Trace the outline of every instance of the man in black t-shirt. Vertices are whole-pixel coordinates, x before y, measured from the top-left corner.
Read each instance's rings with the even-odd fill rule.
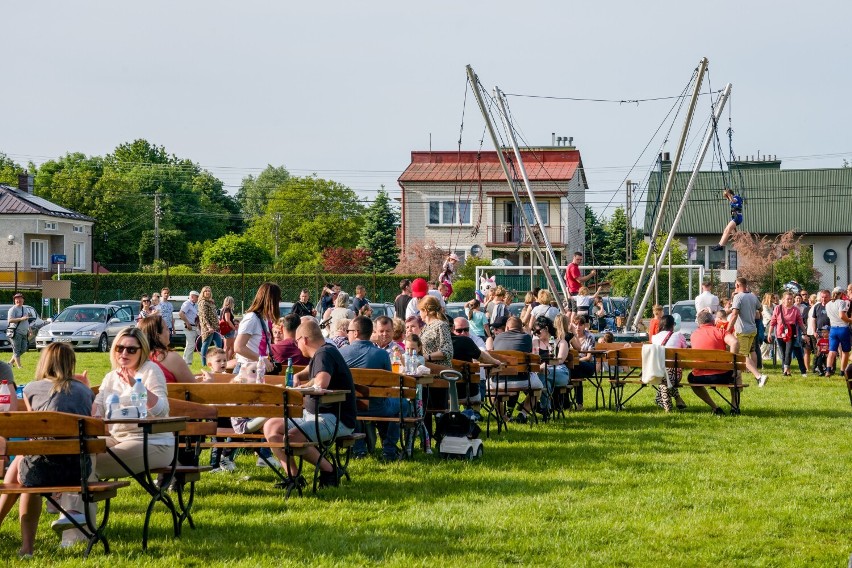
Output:
[[[355,296],[352,301],[352,305],[351,308],[355,315],[360,315],[360,311],[364,306],[369,304],[371,302],[366,297],[366,288],[362,285],[357,285],[355,289]]]
[[[411,293],[411,281],[408,279],[402,279],[400,285],[401,293],[395,298],[394,303],[396,317],[404,320],[407,307],[412,298]]]
[[[294,376],[294,386],[311,387],[322,389],[347,391],[346,400],[340,405],[322,405],[317,397],[306,395],[304,399],[304,412],[302,417],[288,420],[289,441],[295,443],[316,440],[316,420],[319,424],[320,436],[323,442],[330,442],[335,433],[339,436],[351,434],[356,426],[356,409],[354,384],[351,372],[336,347],[326,343],[317,322],[309,320],[299,326],[296,332],[296,343],[304,355],[311,359],[309,366]],[[304,455],[305,460],[317,466],[320,470],[319,482],[321,486],[337,486],[343,471],[337,470],[325,459],[319,461],[319,450],[310,447]],[[284,418],[272,418],[265,423],[264,430],[265,436],[270,442],[279,443],[284,440]],[[274,452],[291,477],[298,470],[295,460],[285,455],[283,450],[275,448]],[[306,483],[301,477],[291,482],[300,485]]]
[[[308,289],[301,289],[299,300],[293,305],[292,313],[299,317],[308,316],[316,316],[316,311],[313,304],[310,301],[310,293]]]

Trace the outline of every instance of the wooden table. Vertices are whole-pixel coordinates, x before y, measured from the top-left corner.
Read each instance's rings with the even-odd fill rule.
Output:
[[[174,502],[166,491],[168,483],[158,484],[152,475],[147,453],[149,436],[155,434],[172,432],[175,438],[174,453],[170,467],[172,472],[167,478],[172,479],[177,466],[177,459],[179,447],[178,440],[178,433],[186,428],[187,417],[168,417],[152,418],[116,419],[107,419],[103,422],[108,426],[114,424],[124,424],[135,425],[141,428],[143,435],[143,457],[144,471],[138,473],[133,471],[107,446],[107,451],[128,473],[132,477],[147,491],[151,498],[147,508],[143,530],[142,545],[144,551],[147,547],[150,518],[154,507],[157,502],[162,502],[172,514],[174,533],[175,537],[179,537],[181,532],[181,525]]]

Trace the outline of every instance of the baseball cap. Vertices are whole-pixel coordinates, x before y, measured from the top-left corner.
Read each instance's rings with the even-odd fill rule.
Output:
[[[16,298],[20,297],[22,298],[24,297],[22,293],[19,292],[19,293],[14,294],[13,299]]]
[[[188,294],[191,296],[193,295],[198,296],[200,295],[198,291],[193,290]]]
[[[428,290],[428,284],[425,279],[421,278],[416,278],[411,284],[411,293],[413,298],[422,298],[427,294]]]

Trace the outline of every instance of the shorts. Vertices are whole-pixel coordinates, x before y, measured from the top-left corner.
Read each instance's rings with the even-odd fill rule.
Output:
[[[842,352],[847,353],[852,349],[852,336],[850,336],[850,330],[848,326],[831,326],[829,334],[829,352],[835,352],[840,348]]]
[[[756,331],[749,333],[736,333],[735,335],[739,342],[739,353],[748,359],[749,356],[756,337]]]
[[[742,224],[743,220],[743,214],[739,213],[737,214],[732,215],[731,220],[738,226]]]
[[[696,376],[691,372],[687,377],[688,383],[692,385],[698,385],[731,384],[735,382],[733,371],[725,371],[727,372],[713,374]]]
[[[224,339],[228,339],[236,337],[236,330],[231,330],[231,331],[223,335]]]
[[[318,419],[315,415],[304,410],[301,418],[288,419],[288,428],[299,428],[311,442],[330,441],[335,434],[335,427],[337,436],[344,436],[352,434],[354,429],[348,427],[341,423],[338,426],[338,420],[336,416],[327,413],[318,415]],[[317,421],[318,422],[320,440],[317,439]]]

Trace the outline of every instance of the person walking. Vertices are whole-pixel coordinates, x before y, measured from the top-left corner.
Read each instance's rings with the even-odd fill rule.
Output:
[[[201,297],[198,302],[197,307],[199,332],[202,338],[201,353],[202,366],[207,366],[206,356],[211,343],[219,348],[223,348],[223,340],[219,332],[219,320],[217,314],[216,305],[213,299],[212,290],[210,286],[204,286],[201,291]]]
[[[184,323],[184,331],[186,342],[184,353],[184,359],[188,365],[192,366],[193,357],[196,347],[196,340],[198,336],[197,324],[198,322],[198,313],[197,304],[199,297],[199,293],[194,290],[190,292],[188,300],[184,301],[179,312],[179,317]]]
[[[9,362],[13,367],[22,368],[21,359],[24,353],[28,350],[29,344],[28,336],[29,334],[29,317],[24,306],[24,296],[20,293],[16,293],[13,298],[14,305],[8,310],[7,317],[8,325],[7,330],[7,334],[12,344],[12,357]]]

